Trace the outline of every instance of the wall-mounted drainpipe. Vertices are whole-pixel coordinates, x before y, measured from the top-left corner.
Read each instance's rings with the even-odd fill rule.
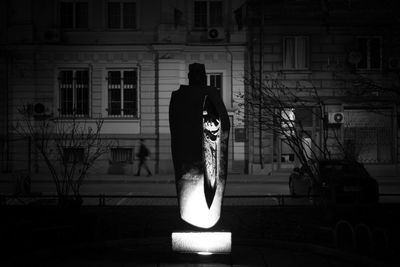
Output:
[[[10,164],[11,159],[10,158],[10,121],[9,114],[10,116],[9,107],[10,109],[9,100],[9,80],[11,59],[11,55],[9,55],[6,51],[6,66],[5,83],[6,89],[5,87],[6,111],[6,115],[5,113],[6,121],[6,130],[5,135],[6,133],[5,142],[6,140],[4,150],[6,157],[5,172],[7,172],[11,171]]]
[[[155,164],[154,171],[157,175],[159,173],[160,149],[160,128],[159,130],[160,125],[159,102],[159,52],[152,46],[150,46],[150,50],[153,52],[154,60],[155,83],[154,87],[155,99],[155,135],[156,136],[155,141],[155,154],[154,152],[155,160]]]
[[[259,153],[260,163],[261,169],[264,169],[263,148],[263,139],[262,114],[263,100],[262,93],[263,87],[262,89],[263,79],[263,32],[264,26],[263,28],[264,22],[264,2],[265,1],[261,0],[260,17],[261,23],[260,21],[259,40],[259,91],[259,95],[260,99],[259,100],[260,104],[259,111]]]
[[[10,88],[9,84],[11,57],[12,56],[10,52],[7,47],[6,49],[5,54],[6,63],[5,84],[6,88],[5,88],[6,110],[6,115],[5,113],[6,121],[6,135],[5,139],[6,139],[4,151],[6,155],[6,157],[5,172],[9,172],[11,170],[10,165],[10,160],[11,162],[10,155],[10,120],[9,116],[10,114],[9,110],[10,106],[9,101],[9,92]],[[9,0],[5,2],[6,8],[5,16],[4,20],[7,27],[9,22],[8,18],[10,9],[10,2]],[[5,43],[8,47],[8,26],[5,35]]]

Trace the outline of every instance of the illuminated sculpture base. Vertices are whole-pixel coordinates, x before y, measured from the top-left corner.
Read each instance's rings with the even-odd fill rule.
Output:
[[[232,240],[232,236],[231,232],[172,232],[172,249],[174,252],[191,253],[195,253],[203,255],[220,254],[228,254],[231,252]]]
[[[180,180],[179,185],[180,190],[179,191],[180,215],[183,220],[195,226],[203,228],[210,228],[216,224],[220,217],[223,192],[225,185],[219,179],[216,192],[212,206],[208,207],[205,197],[204,190],[204,175],[188,173]]]

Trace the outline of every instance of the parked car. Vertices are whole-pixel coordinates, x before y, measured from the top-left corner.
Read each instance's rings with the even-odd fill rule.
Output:
[[[373,178],[369,174],[362,164],[353,161],[339,160],[322,160],[315,163],[312,167],[315,173],[315,180],[311,179],[310,175],[306,172],[304,167],[294,169],[289,178],[289,186],[290,192],[293,196],[300,195],[310,195],[315,196],[314,201],[324,201],[330,203],[377,203],[379,200],[379,189],[377,181]]]
[[[293,196],[308,196],[311,194],[312,190],[312,181],[310,175],[307,174],[305,169],[303,165],[300,169],[299,167],[294,168],[292,172],[289,177],[289,186],[290,194]]]

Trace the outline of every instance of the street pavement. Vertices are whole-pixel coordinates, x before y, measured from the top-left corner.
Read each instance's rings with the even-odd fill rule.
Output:
[[[4,254],[0,259],[0,266],[94,266],[98,267],[113,266],[121,267],[134,266],[234,266],[303,267],[372,266],[391,267],[398,266],[397,255],[398,250],[384,245],[384,251],[374,244],[369,250],[355,241],[351,246],[340,247],[335,240],[335,227],[318,209],[307,207],[291,207],[283,209],[274,207],[248,206],[230,206],[223,209],[220,221],[212,229],[198,229],[183,223],[179,218],[178,206],[157,206],[83,207],[77,212],[45,206],[24,206],[19,208],[7,206],[0,209],[5,219],[0,222],[0,232],[3,242],[9,245],[3,250]],[[203,256],[195,254],[182,254],[171,251],[171,234],[175,231],[185,232],[202,231],[232,231],[232,250],[230,254]],[[370,214],[388,214],[396,211],[394,208],[383,213],[380,209],[367,209]],[[374,222],[362,221],[373,230],[375,226]],[[389,235],[395,244],[397,236]]]
[[[84,205],[98,205],[100,201],[100,197],[107,196],[102,199],[104,205],[176,205],[176,191],[174,177],[173,175],[154,175],[150,177],[144,176],[100,174],[92,174],[85,179],[80,191],[82,195],[87,196],[84,201]],[[276,173],[272,175],[261,175],[229,174],[227,180],[225,195],[224,205],[289,205],[293,204],[298,205],[303,205],[310,204],[309,200],[305,198],[298,198],[294,199],[283,196],[289,196],[288,179],[289,173]],[[50,176],[43,174],[33,174],[31,177],[31,192],[36,193],[41,193],[45,195],[54,195],[56,191]],[[400,177],[393,176],[374,176],[378,182],[381,194],[400,194]],[[0,193],[11,195],[16,191],[16,184],[15,180],[18,175],[6,174],[2,174],[0,181]],[[382,203],[395,202],[400,202],[400,195],[384,195],[379,198]],[[24,203],[24,201],[19,198],[17,201]],[[24,200],[31,201],[29,198]]]
[[[326,224],[326,217],[319,214],[310,204],[309,199],[289,198],[283,201],[279,196],[288,194],[287,174],[265,176],[241,175],[228,175],[223,213],[217,230],[228,229],[233,233],[232,253],[225,255],[214,255],[206,257],[192,254],[178,254],[171,251],[170,236],[171,232],[181,228],[177,204],[174,180],[173,175],[157,175],[150,177],[140,177],[124,175],[90,175],[82,187],[82,192],[93,197],[84,200],[85,208],[80,211],[77,219],[69,220],[63,217],[57,218],[57,210],[48,212],[39,205],[24,206],[35,199],[23,198],[12,204],[21,204],[21,209],[13,205],[3,207],[2,212],[6,219],[0,222],[2,231],[0,235],[11,244],[8,257],[0,258],[0,266],[163,266],[287,266],[291,267],[344,266],[399,266],[396,256],[386,260],[386,256],[371,256],[368,251],[359,252],[354,248],[340,248],[335,246],[334,233],[334,224]],[[378,214],[366,218],[380,218],[377,222],[360,221],[373,229],[377,225],[388,223],[393,220],[397,207],[385,206],[385,213],[380,208],[376,210],[360,211],[359,214]],[[32,191],[51,193],[54,187],[48,176],[33,175],[32,180]],[[400,192],[398,177],[377,177],[382,192]],[[0,183],[1,192],[12,191],[15,186],[12,176],[7,177],[3,176]],[[102,196],[102,194],[122,195],[118,197]],[[390,255],[398,255],[390,248]]]

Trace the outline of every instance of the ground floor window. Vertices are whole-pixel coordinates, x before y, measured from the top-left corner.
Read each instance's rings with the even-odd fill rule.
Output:
[[[210,86],[216,87],[220,92],[222,98],[223,87],[223,83],[222,81],[223,77],[223,74],[221,73],[207,73],[207,84]]]
[[[79,70],[61,70],[58,77],[59,83],[59,116],[73,116],[84,117],[89,115],[89,71],[84,69]]]
[[[108,87],[107,86],[108,94],[108,109],[107,107],[108,116],[113,117],[138,117],[138,73],[137,69],[127,69],[125,70],[109,70],[107,75]]]
[[[116,148],[112,148],[111,151],[111,162],[114,163],[133,163],[133,148],[123,148],[120,147]]]
[[[274,143],[274,162],[278,162],[283,165],[287,164],[291,165],[298,161],[296,153],[293,149],[299,150],[303,150],[304,156],[310,159],[313,155],[312,151],[315,147],[312,139],[320,123],[320,119],[317,115],[316,108],[309,106],[296,107],[284,108],[277,111],[276,120],[277,125]],[[301,153],[298,150],[297,153]]]

